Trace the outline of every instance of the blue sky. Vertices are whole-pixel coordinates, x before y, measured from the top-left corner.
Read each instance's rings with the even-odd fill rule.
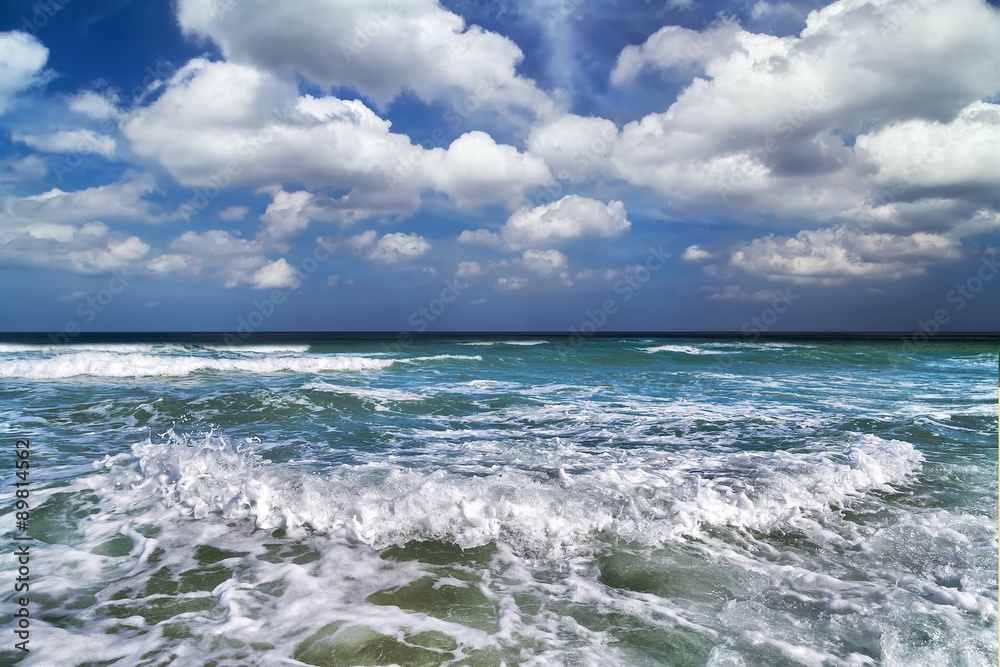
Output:
[[[840,0],[836,2],[537,1],[200,0],[152,1],[14,0],[0,8],[0,330],[61,332],[136,331],[592,330],[837,331],[997,330],[1000,232],[1000,9],[982,0]]]

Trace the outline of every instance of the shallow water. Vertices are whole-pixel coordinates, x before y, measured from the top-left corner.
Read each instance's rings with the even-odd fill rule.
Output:
[[[152,344],[62,346],[0,344],[0,430],[12,451],[15,438],[31,438],[32,625],[30,655],[14,651],[8,623],[0,662],[28,665],[340,665],[363,664],[440,665],[996,665],[998,658],[997,348],[990,343],[943,343],[908,350],[889,342],[765,342],[592,340],[577,348],[558,341],[419,342],[393,354],[378,344],[263,345],[243,347]],[[0,528],[11,545],[15,534],[12,487],[4,486]],[[14,582],[16,562],[0,561],[0,581]],[[10,614],[16,595],[8,591],[2,603]]]

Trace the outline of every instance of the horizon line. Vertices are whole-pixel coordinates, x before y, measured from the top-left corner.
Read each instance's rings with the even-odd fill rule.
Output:
[[[221,339],[232,344],[250,343],[254,341],[288,339],[311,340],[388,340],[405,339],[414,340],[496,338],[599,339],[672,338],[705,338],[755,341],[763,339],[898,339],[924,343],[934,340],[1000,339],[1000,331],[958,331],[936,332],[908,331],[776,331],[745,333],[737,331],[600,331],[589,333],[570,331],[539,331],[469,330],[422,332],[391,330],[370,331],[254,331],[249,333],[232,331],[109,331],[77,332],[71,335],[60,332],[0,332],[0,342],[72,344],[87,342],[121,342],[132,341],[155,342],[171,340],[193,342]]]

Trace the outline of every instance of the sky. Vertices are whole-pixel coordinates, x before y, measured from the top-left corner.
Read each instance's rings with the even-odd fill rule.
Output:
[[[896,331],[1000,331],[1000,60],[1000,7],[985,0],[694,1],[690,0],[442,0],[6,0],[0,15],[0,331],[38,331],[69,341],[83,332],[128,331],[551,331],[592,333],[620,331]]]

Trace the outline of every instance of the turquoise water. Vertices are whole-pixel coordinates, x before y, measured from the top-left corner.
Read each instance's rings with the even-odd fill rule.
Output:
[[[14,482],[14,440],[31,437],[31,516],[27,533],[15,528],[13,486],[3,485],[0,531],[11,545],[15,535],[33,535],[30,654],[13,650],[15,558],[0,559],[4,629],[0,663],[30,665],[707,665],[720,667],[790,665],[996,665],[998,658],[998,359],[996,343],[940,343],[907,349],[894,342],[780,342],[608,339],[573,347],[558,341],[422,341],[392,352],[378,342],[215,347],[171,343],[58,346],[0,344],[0,432],[9,449],[7,480]]]

